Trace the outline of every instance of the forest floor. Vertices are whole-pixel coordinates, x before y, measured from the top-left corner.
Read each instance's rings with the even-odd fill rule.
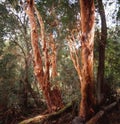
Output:
[[[103,123],[100,124],[120,124],[120,108],[115,108],[111,112],[108,113],[106,113],[105,117],[103,117],[104,119],[103,119]],[[120,104],[119,105],[120,106]],[[105,118],[106,117],[106,119]],[[102,119],[101,120],[102,120]],[[106,120],[106,121],[105,121]]]
[[[29,118],[35,117],[39,115],[43,115],[43,110],[41,110],[37,108],[35,109],[33,109],[29,110],[29,115],[27,112],[26,115],[22,113],[18,114],[15,114],[15,111],[14,113],[11,111],[4,112],[4,114],[1,114],[0,112],[0,124],[19,124],[17,123],[23,120],[25,120]],[[72,107],[68,110],[65,112],[64,112],[58,116],[54,118],[54,117],[48,120],[46,119],[43,124],[72,124],[72,120],[77,116],[78,112],[75,110],[78,110],[77,106],[76,109],[74,106]],[[98,123],[96,124],[120,124],[120,103],[118,103],[117,107],[115,107],[110,111],[105,113],[103,117],[101,118],[100,119]],[[19,110],[15,110],[16,112]],[[1,116],[4,115],[4,117]],[[32,124],[31,122],[30,124]]]
[[[100,119],[97,124],[120,124],[120,105],[119,103],[119,107],[116,107],[112,109],[112,110],[108,112],[101,118]],[[46,121],[44,124],[72,124],[72,120],[76,117],[72,115],[74,114],[69,113],[71,112],[66,112],[68,113],[64,113],[63,116],[62,114],[60,118],[59,116],[59,118]]]

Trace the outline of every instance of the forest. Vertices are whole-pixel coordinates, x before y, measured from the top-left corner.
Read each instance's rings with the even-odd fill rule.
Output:
[[[0,124],[107,124],[120,124],[120,0],[0,0]]]

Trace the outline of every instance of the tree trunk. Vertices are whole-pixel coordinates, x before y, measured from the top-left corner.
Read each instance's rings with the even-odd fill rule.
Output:
[[[53,88],[53,90],[51,90],[51,86],[49,80],[49,69],[50,65],[49,60],[48,49],[46,43],[44,35],[43,37],[44,33],[42,20],[41,22],[41,20],[38,22],[41,23],[42,23],[41,26],[41,34],[43,46],[44,62],[45,62],[44,64],[45,68],[43,70],[43,63],[41,55],[39,50],[38,43],[38,34],[37,30],[36,21],[34,14],[34,1],[32,0],[27,0],[27,3],[26,12],[28,15],[31,27],[31,42],[33,51],[34,61],[34,71],[35,75],[37,78],[38,82],[39,82],[45,98],[46,100],[49,112],[50,112],[54,111],[63,107],[62,99],[61,98],[61,94],[59,90],[57,89],[59,88]],[[37,15],[39,20],[40,15],[38,17],[38,12]],[[36,11],[36,8],[35,9]],[[41,19],[43,18],[40,18]]]
[[[94,19],[95,21],[94,12],[95,9],[94,4],[94,0],[80,0],[80,4],[81,22],[82,35],[81,38],[81,56],[82,68],[81,75],[82,73],[81,82],[81,97],[80,110],[80,114],[79,112],[80,117],[84,118],[85,119],[93,112],[92,107],[93,106],[95,102],[94,97],[94,89],[93,72],[93,56],[94,34]]]
[[[105,60],[105,49],[107,37],[107,30],[106,21],[104,7],[102,1],[103,0],[99,0],[97,1],[98,3],[98,9],[100,14],[101,22],[101,38],[100,38],[98,43],[99,45],[99,59],[98,63],[99,61],[98,67],[97,82],[97,100],[98,104],[102,103],[104,99],[104,76]]]

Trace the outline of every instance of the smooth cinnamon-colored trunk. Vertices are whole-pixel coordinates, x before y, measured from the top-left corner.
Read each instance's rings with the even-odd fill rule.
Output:
[[[82,65],[81,70],[81,97],[80,110],[80,114],[79,112],[80,117],[84,118],[85,120],[93,111],[93,109],[92,108],[95,102],[94,95],[94,88],[93,71],[93,57],[94,33],[94,19],[95,21],[94,12],[95,9],[94,4],[94,0],[80,0],[80,4],[81,22],[82,35],[81,38],[81,61]]]
[[[56,111],[56,110],[61,108],[62,107],[63,107],[62,99],[61,98],[61,94],[58,88],[56,87],[52,89],[54,90],[51,90],[51,85],[49,81],[49,70],[50,66],[49,57],[48,48],[46,44],[45,36],[44,35],[44,31],[43,22],[41,16],[39,15],[37,10],[34,4],[34,1],[32,0],[27,0],[27,5],[26,12],[28,15],[30,23],[31,29],[31,42],[33,51],[34,61],[34,71],[35,75],[37,78],[38,82],[39,82],[44,95],[45,99],[46,100],[49,112]],[[43,50],[44,60],[43,62],[42,59],[39,49],[38,44],[38,34],[37,30],[36,21],[34,14],[34,9],[35,9],[41,28],[41,37],[43,46]],[[43,70],[43,65],[44,65],[44,69]],[[44,64],[43,63],[44,61]]]
[[[94,112],[93,107],[95,104],[96,103],[94,95],[94,88],[93,63],[93,59],[94,41],[94,29],[95,13],[94,0],[80,0],[80,5],[81,23],[81,32],[79,29],[74,32],[73,30],[70,36],[67,37],[68,43],[70,50],[70,55],[73,62],[75,68],[78,74],[80,80],[81,92],[81,99],[79,115],[80,118],[78,120],[80,119],[81,121],[85,120],[91,116]],[[79,39],[81,46],[80,49],[76,48],[75,44]],[[79,55],[79,50],[80,52],[80,58]],[[77,38],[76,36],[77,33]],[[76,34],[73,34],[74,33]],[[75,120],[76,122],[76,119]]]

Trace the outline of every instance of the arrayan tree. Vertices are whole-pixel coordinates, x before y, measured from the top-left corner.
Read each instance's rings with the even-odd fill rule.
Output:
[[[94,11],[95,9],[94,4],[94,0],[80,0],[80,13],[81,17],[80,21],[81,27],[81,31],[80,29],[76,29],[76,31],[72,31],[71,36],[68,36],[67,40],[69,45],[71,58],[73,62],[75,68],[78,74],[80,80],[81,94],[81,99],[79,115],[82,119],[86,119],[90,114],[94,112],[92,107],[94,106],[95,102],[94,94],[94,90],[93,67],[93,61],[94,37],[94,25],[95,15]]]
[[[41,16],[36,7],[34,3],[34,0],[27,0],[27,5],[26,3],[25,11],[27,14],[30,22],[31,30],[31,41],[33,53],[34,63],[34,72],[37,79],[40,85],[43,92],[43,94],[45,98],[49,112],[55,111],[63,107],[63,103],[62,101],[61,94],[57,86],[55,86],[54,88],[50,88],[52,87],[50,82],[50,78],[53,77],[53,78],[55,77],[57,73],[56,72],[56,47],[54,41],[54,39],[52,33],[48,35],[50,36],[48,38],[45,34],[44,25],[44,23]],[[37,18],[40,25],[40,35],[38,34],[37,21],[36,23],[35,12],[37,17]],[[42,46],[41,50],[40,50],[38,42],[39,40],[40,37],[40,46]],[[52,71],[52,73],[50,76],[50,72]]]

